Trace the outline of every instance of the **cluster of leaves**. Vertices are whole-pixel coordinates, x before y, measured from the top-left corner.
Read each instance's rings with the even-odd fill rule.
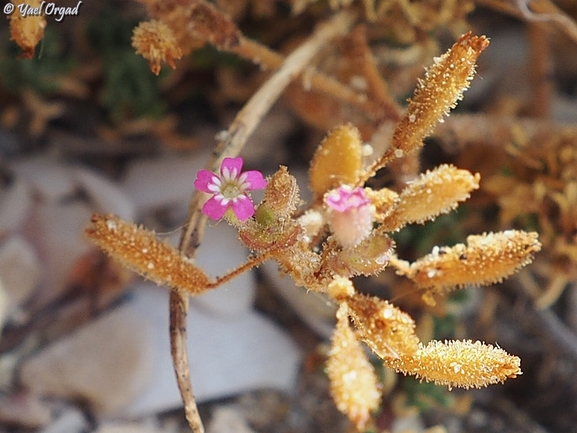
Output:
[[[320,145],[311,163],[309,185],[314,194],[312,204],[296,213],[300,198],[296,180],[283,166],[267,181],[263,199],[253,212],[247,207],[249,190],[264,187],[263,179],[253,172],[241,173],[242,161],[225,158],[219,175],[201,170],[195,184],[203,193],[212,195],[202,210],[213,219],[224,218],[239,230],[239,239],[255,254],[250,261],[230,276],[266,259],[277,260],[281,270],[292,277],[297,284],[310,290],[328,294],[338,305],[337,322],[327,367],[333,396],[338,407],[361,430],[368,425],[371,412],[379,405],[380,395],[377,377],[361,345],[362,340],[391,369],[451,387],[481,387],[521,375],[519,359],[494,346],[472,341],[433,341],[423,345],[415,333],[415,321],[388,301],[358,293],[350,280],[353,276],[378,274],[390,264],[421,288],[425,301],[434,303],[434,295],[468,285],[485,285],[500,281],[529,263],[540,247],[536,233],[511,230],[468,237],[467,244],[436,248],[430,254],[412,263],[397,260],[389,233],[398,231],[407,224],[422,223],[453,209],[478,187],[479,176],[449,165],[442,165],[410,183],[399,193],[387,188],[375,190],[364,184],[382,166],[419,148],[434,124],[453,107],[472,77],[476,59],[489,43],[485,38],[466,34],[429,69],[394,132],[390,148],[370,164],[363,162],[363,146],[358,130],[350,124],[335,128]],[[107,252],[148,278],[189,294],[197,294],[218,285],[228,277],[212,280],[202,271],[146,230],[109,216],[95,216],[87,232],[91,239]]]

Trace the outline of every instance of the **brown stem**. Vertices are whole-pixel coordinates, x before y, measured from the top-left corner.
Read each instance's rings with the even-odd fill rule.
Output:
[[[258,266],[262,263],[270,258],[274,253],[277,249],[273,249],[262,254],[256,257],[253,257],[235,269],[229,272],[222,276],[217,278],[206,287],[208,288],[215,288],[231,280],[245,272],[253,268]]]
[[[238,155],[254,130],[288,84],[302,72],[319,50],[333,38],[348,31],[354,20],[354,16],[346,12],[341,12],[323,25],[318,27],[314,34],[284,60],[279,70],[256,92],[239,113],[229,128],[226,138],[218,144],[206,168],[216,172],[225,157]],[[186,338],[186,320],[188,308],[188,299],[186,294],[172,290],[170,300],[170,328],[171,352],[179,389],[185,408],[185,414],[193,433],[204,433],[204,428],[198,412],[189,373]],[[202,198],[201,194],[195,192],[190,202],[188,221],[182,233],[179,246],[180,252],[188,252],[190,257],[194,257],[196,251],[202,240],[206,219],[200,209]]]
[[[553,90],[552,76],[553,70],[548,41],[547,34],[542,23],[535,23],[533,22],[528,24],[528,30],[530,53],[530,58],[528,67],[531,86],[532,99],[530,103],[531,113],[534,117],[543,118],[548,118],[550,115]]]
[[[573,19],[554,4],[548,0],[535,1],[527,0],[515,0],[512,2],[506,2],[502,0],[477,0],[478,5],[479,4],[530,22],[534,22],[539,21],[557,25],[574,43],[577,43],[577,24]]]
[[[186,322],[188,307],[188,296],[177,291],[172,290],[170,294],[170,329],[171,352],[178,385],[184,406],[186,418],[193,433],[204,433],[204,427],[198,411],[190,378],[187,348],[187,329]]]
[[[311,75],[307,75],[306,82],[310,88],[330,95],[335,98],[358,108],[366,112],[373,117],[380,116],[383,111],[394,116],[398,111],[394,101],[382,107],[372,101],[364,94],[360,94],[334,78],[312,69]],[[286,59],[282,55],[255,41],[246,38],[242,38],[238,46],[232,48],[231,51],[239,56],[252,61],[260,65],[270,69],[279,69]]]

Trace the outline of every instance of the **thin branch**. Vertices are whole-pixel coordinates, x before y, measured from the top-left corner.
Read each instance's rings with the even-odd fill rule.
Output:
[[[531,83],[530,90],[532,94],[531,107],[531,113],[534,117],[545,119],[550,117],[552,96],[554,92],[553,79],[553,65],[550,52],[549,43],[546,32],[542,23],[529,23],[528,27],[529,45],[530,49],[529,78]]]
[[[382,107],[370,100],[365,94],[359,93],[332,77],[314,70],[306,78],[307,85],[312,89],[322,92],[362,110],[374,117],[381,116],[381,111],[388,113],[398,117],[398,109],[393,100],[390,105]],[[271,69],[278,69],[282,64],[285,59],[282,55],[259,43],[250,39],[243,37],[240,41],[239,45],[229,50],[243,58],[248,59],[264,67]]]
[[[541,0],[537,1],[527,0],[516,0],[516,4],[523,18],[524,18],[529,22],[544,22],[557,24],[566,35],[576,43],[577,43],[577,23],[549,0]],[[534,11],[529,7],[529,3],[532,4]]]
[[[534,147],[542,146],[544,141],[539,138],[562,134],[569,136],[577,135],[577,126],[564,124],[549,120],[539,119],[495,116],[480,114],[453,114],[443,123],[438,125],[431,135],[438,140],[445,151],[451,153],[456,153],[469,146],[481,143],[488,145],[501,147],[505,143],[515,143],[517,131],[523,131],[523,143],[527,143],[523,149],[524,153]]]
[[[548,0],[530,1],[532,0],[512,0],[512,2],[507,2],[499,0],[477,0],[478,4],[485,6],[521,19],[524,19],[529,22],[545,22],[549,24],[557,24],[564,33],[577,44],[577,23],[569,16]],[[533,11],[529,6],[531,4]]]
[[[348,12],[341,12],[319,27],[310,38],[286,58],[282,66],[253,96],[239,113],[229,128],[225,139],[218,144],[206,168],[216,172],[224,158],[238,155],[244,146],[249,137],[288,84],[302,72],[322,47],[335,37],[347,32],[352,25],[355,17]],[[186,333],[187,334],[186,322],[188,307],[188,295],[172,290],[170,297],[170,326],[171,352],[178,384],[185,408],[185,414],[193,433],[204,433],[204,428],[199,415],[189,374]],[[188,220],[180,239],[179,250],[193,257],[203,237],[206,220],[200,209],[202,198],[201,194],[195,192],[190,202]]]

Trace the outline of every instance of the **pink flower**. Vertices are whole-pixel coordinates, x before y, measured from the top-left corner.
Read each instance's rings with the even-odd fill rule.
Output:
[[[204,205],[202,209],[203,213],[214,220],[220,220],[230,207],[240,221],[244,221],[252,216],[255,211],[253,202],[248,193],[248,191],[262,189],[266,187],[266,181],[260,171],[249,171],[242,173],[243,160],[240,156],[235,158],[224,158],[220,170],[220,176],[217,175],[207,170],[200,170],[197,175],[194,185],[197,190],[213,195]]]
[[[325,204],[329,207],[328,218],[329,224],[335,236],[342,245],[347,248],[351,248],[357,245],[365,239],[371,233],[373,221],[371,201],[366,196],[364,189],[360,188],[354,189],[347,185],[342,186],[327,193],[324,198]]]

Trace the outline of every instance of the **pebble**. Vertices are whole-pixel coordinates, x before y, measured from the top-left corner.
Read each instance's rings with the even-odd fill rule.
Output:
[[[35,394],[54,396],[86,402],[98,416],[112,416],[120,412],[150,384],[153,369],[154,349],[150,335],[152,331],[145,320],[137,315],[127,306],[123,306],[84,326],[77,331],[55,342],[24,362],[21,372],[21,381],[26,388]]]
[[[198,251],[196,263],[212,277],[221,276],[245,262],[248,256],[248,250],[242,246],[238,239],[237,230],[221,222],[217,227],[207,227],[203,241]],[[226,317],[234,317],[245,313],[251,309],[255,299],[255,278],[253,272],[245,272],[218,288],[206,292],[199,296],[191,298],[191,303],[208,312]]]
[[[0,398],[0,424],[5,425],[16,425],[31,429],[37,429],[48,425],[52,419],[52,413],[49,407],[36,396],[29,393],[20,393],[16,394],[6,395]]]
[[[42,289],[34,299],[34,304],[43,305],[55,299],[66,289],[71,270],[75,263],[93,247],[86,239],[83,232],[89,222],[93,212],[88,205],[79,201],[69,203],[62,204],[50,203],[38,204],[35,211],[35,229],[34,238],[38,245],[39,253],[44,267],[50,271],[43,274]]]
[[[216,408],[215,408],[212,414],[212,418],[207,428],[207,433],[254,433],[254,430],[251,429],[240,412],[229,406],[221,406]]]
[[[28,184],[17,176],[11,186],[0,192],[0,235],[16,231],[28,217],[30,213],[32,205],[32,193]]]
[[[125,423],[116,422],[112,423],[105,423],[99,426],[97,430],[94,431],[94,433],[160,433],[161,430],[142,423]]]
[[[251,309],[244,314],[227,317],[215,315],[191,305],[188,317],[188,351],[194,392],[198,402],[230,396],[250,390],[268,388],[289,392],[293,389],[301,358],[301,354],[287,335],[269,320]],[[132,307],[148,320],[154,331],[156,361],[154,371],[151,375],[153,382],[124,412],[126,416],[137,417],[182,407],[173,369],[168,334],[168,291],[148,283],[142,283],[135,289]]]
[[[128,196],[118,185],[99,173],[79,166],[72,169],[71,172],[74,178],[87,193],[94,206],[94,210],[101,213],[112,213],[127,221],[134,221],[136,217],[136,209],[132,201]]]
[[[186,207],[194,191],[193,183],[196,177],[197,171],[203,168],[208,159],[208,154],[201,155],[185,156],[171,155],[152,158],[144,158],[136,159],[129,165],[120,185],[133,202],[138,212],[169,206],[180,205]]]
[[[9,299],[3,284],[0,279],[0,341],[3,327],[7,319],[9,306]],[[2,383],[1,379],[2,375],[1,361],[0,364],[0,386]]]
[[[43,199],[53,202],[58,201],[72,194],[77,186],[68,167],[51,155],[46,154],[15,161],[11,166],[17,176],[25,180]]]
[[[14,308],[18,306],[30,296],[39,283],[42,277],[42,265],[33,246],[27,241],[19,235],[13,235],[0,245],[0,280],[2,283],[7,300],[7,314],[9,316]]]
[[[297,287],[292,279],[286,275],[281,274],[278,269],[278,265],[274,262],[269,261],[262,264],[259,268],[263,273],[270,284],[274,291],[278,293],[299,316],[299,317],[319,335],[325,338],[330,338],[334,331],[335,323],[336,305],[328,299],[326,295],[319,293],[308,291],[301,287]]]
[[[37,433],[79,433],[88,431],[88,421],[81,411],[75,408],[65,408],[62,412],[50,425],[43,429],[38,431]]]

